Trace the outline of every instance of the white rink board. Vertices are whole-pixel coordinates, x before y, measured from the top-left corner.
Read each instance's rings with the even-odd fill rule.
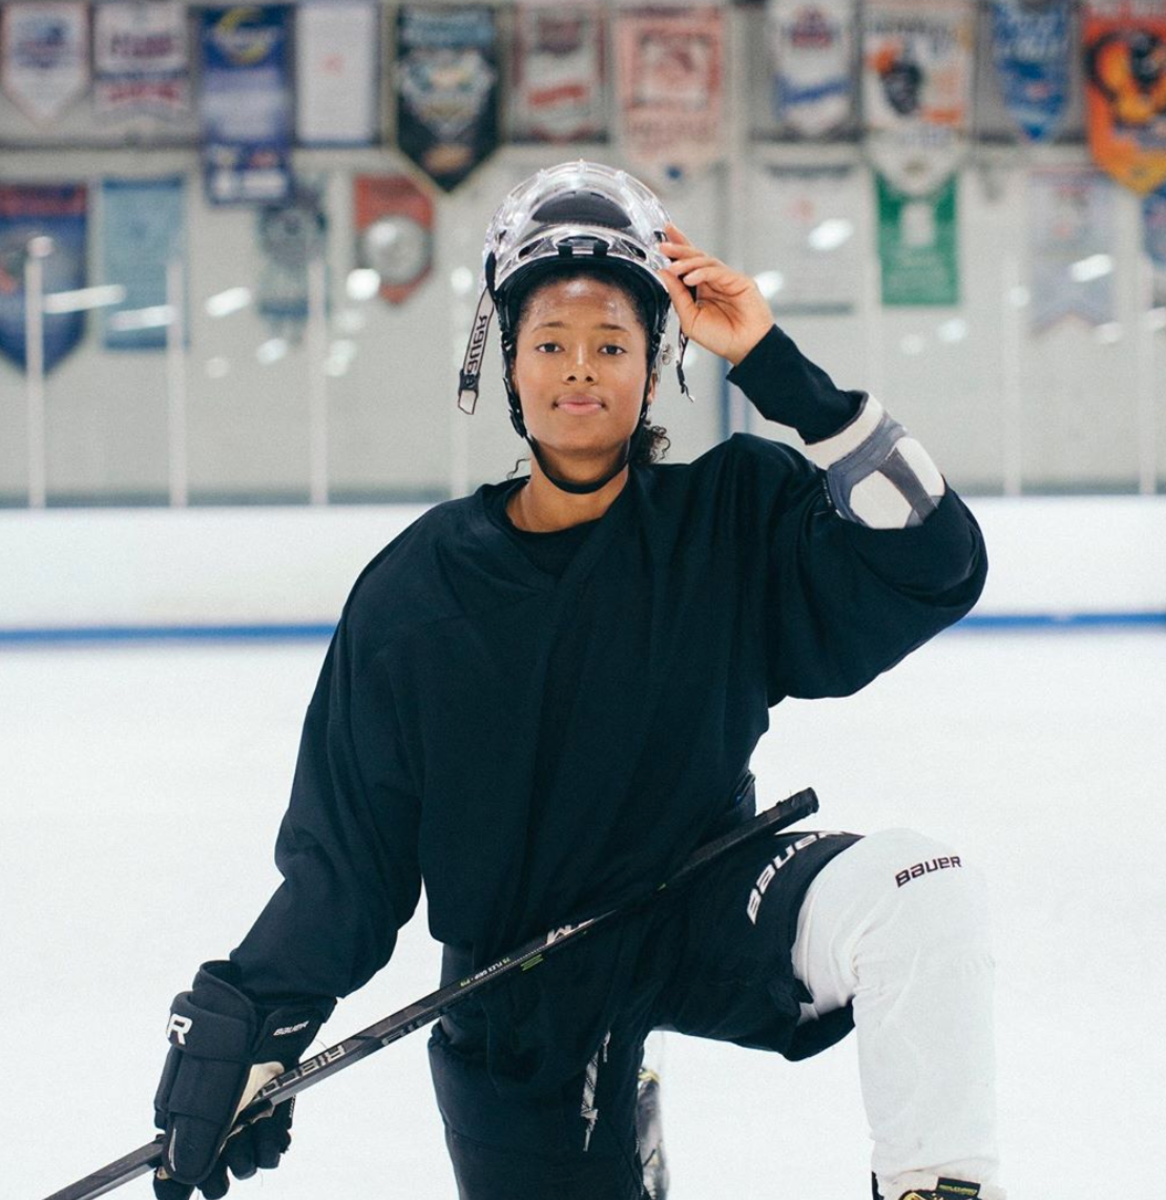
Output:
[[[333,623],[358,572],[385,545],[425,509],[421,506],[339,506],[328,508],[239,508],[0,511],[0,558],[6,583],[0,591],[0,630],[236,624]],[[1109,496],[1023,499],[977,498],[969,502],[985,531],[991,568],[977,615],[1166,612],[1166,497]]]

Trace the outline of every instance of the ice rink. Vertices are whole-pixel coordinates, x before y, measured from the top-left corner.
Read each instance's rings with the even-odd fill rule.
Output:
[[[810,783],[821,796],[821,826],[862,831],[907,824],[945,840],[985,868],[993,888],[998,965],[998,1031],[1002,1148],[1011,1200],[1077,1200],[1150,1194],[1166,1129],[1166,1050],[1160,1006],[1166,987],[1166,837],[1162,815],[1166,791],[1166,631],[948,632],[853,699],[781,704],[754,761],[763,805]],[[3,1170],[0,1194],[12,1200],[38,1200],[153,1137],[151,1101],[165,1049],[163,1030],[170,1000],[204,959],[223,956],[242,936],[277,881],[270,850],[291,777],[300,723],[325,646],[311,643],[145,644],[0,649],[2,893]],[[806,1064],[671,1035],[664,1042],[664,1120],[676,1200],[867,1200],[869,1148],[851,1040]],[[455,1194],[426,1070],[423,1031],[303,1095],[298,1105],[294,1148],[278,1172],[234,1186],[231,1194],[285,1200],[450,1200]],[[392,964],[359,994],[341,1003],[320,1041],[331,1044],[435,987],[438,956],[419,910]],[[150,1196],[145,1177],[117,1194]]]

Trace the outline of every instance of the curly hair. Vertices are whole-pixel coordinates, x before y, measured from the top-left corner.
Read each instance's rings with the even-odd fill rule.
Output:
[[[512,367],[517,333],[535,296],[547,287],[583,274],[594,275],[621,291],[631,304],[647,340],[651,357],[651,330],[653,326],[653,307],[657,302],[646,286],[638,286],[635,278],[625,271],[604,270],[596,264],[566,261],[547,264],[543,269],[531,271],[527,277],[508,290],[504,301],[507,311],[503,324],[514,333],[504,342],[503,351],[507,373]],[[671,445],[665,427],[649,423],[645,414],[629,465],[642,466],[657,462],[664,458]]]

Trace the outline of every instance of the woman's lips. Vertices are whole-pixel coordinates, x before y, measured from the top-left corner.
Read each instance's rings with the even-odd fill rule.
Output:
[[[555,407],[565,412],[583,415],[590,413],[601,411],[604,406],[601,400],[593,396],[582,394],[577,395],[573,394],[561,397],[555,402]]]

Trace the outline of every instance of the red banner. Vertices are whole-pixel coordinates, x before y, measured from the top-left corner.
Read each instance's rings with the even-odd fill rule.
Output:
[[[432,268],[434,206],[431,197],[407,175],[357,176],[354,182],[354,215],[358,238],[357,261],[362,268],[375,270],[380,278],[379,294],[391,304],[403,303],[424,281]]]

